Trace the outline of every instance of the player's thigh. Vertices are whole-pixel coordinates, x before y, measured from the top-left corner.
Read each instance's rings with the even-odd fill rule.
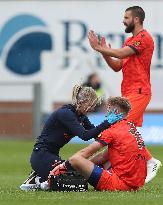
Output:
[[[134,94],[133,94],[127,96],[126,97],[129,101],[131,105],[131,111],[129,112],[138,113],[136,112],[140,113],[144,112],[146,108],[150,101],[151,97],[151,95]]]
[[[73,168],[76,170],[83,176],[87,179],[89,178],[91,174],[94,167],[94,163],[93,163],[87,159],[84,158],[80,156],[74,157],[76,156],[74,156],[70,158],[69,161]]]
[[[55,160],[60,161],[61,159],[61,158],[54,154],[47,151],[43,149],[39,149],[41,150],[35,151],[35,150],[32,152],[31,159],[30,158],[31,165],[33,169],[34,170],[35,170],[40,177],[46,180],[49,174],[49,173],[53,168],[53,166],[52,165],[57,161]]]
[[[150,101],[151,97],[150,95],[134,94],[127,96],[127,98],[129,101],[131,105],[131,111],[129,113],[128,118],[129,120],[134,122],[135,123],[141,124],[143,120],[143,115],[145,111],[145,110],[148,105]]]

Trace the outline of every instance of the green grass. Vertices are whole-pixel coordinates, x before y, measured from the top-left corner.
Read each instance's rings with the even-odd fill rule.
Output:
[[[78,205],[82,204],[99,205],[107,204],[108,205],[112,204],[117,205],[130,205],[128,204],[147,205],[151,204],[154,205],[161,205],[163,202],[163,168],[159,170],[157,177],[149,184],[145,185],[143,189],[137,192],[95,192],[91,187],[88,192],[82,193],[74,193],[76,192],[66,193],[44,192],[43,191],[29,192],[24,192],[19,190],[19,186],[25,179],[28,175],[31,169],[30,167],[29,160],[30,155],[33,144],[33,142],[27,141],[18,141],[0,141],[0,205],[27,205],[43,205],[47,204],[49,205],[53,204],[60,205]],[[80,149],[86,145],[78,145],[68,144],[62,151],[62,155],[64,159],[68,158],[71,154]],[[163,146],[150,146],[149,149],[155,157],[159,159],[163,162]]]

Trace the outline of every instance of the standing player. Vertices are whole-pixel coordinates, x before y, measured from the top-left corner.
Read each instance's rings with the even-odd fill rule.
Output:
[[[154,48],[154,44],[153,40],[151,36],[143,27],[143,22],[145,18],[145,12],[141,7],[137,6],[133,6],[126,9],[123,22],[126,27],[125,32],[134,34],[133,36],[128,38],[125,42],[123,48],[117,49],[113,49],[109,46],[107,46],[103,36],[99,42],[98,38],[93,31],[90,31],[88,36],[90,43],[91,47],[102,54],[105,60],[109,66],[116,72],[122,70],[123,76],[121,87],[121,91],[122,95],[128,99],[131,104],[131,110],[129,114],[128,119],[133,122],[136,126],[141,127],[143,120],[143,115],[148,104],[149,104],[151,97],[150,71],[150,66]],[[146,149],[148,163],[147,164],[147,175],[146,182],[148,182],[155,177],[157,172],[161,165],[160,161],[152,157],[148,150]]]
[[[106,130],[102,132],[100,136],[96,140],[96,141],[87,147],[73,155],[69,160],[53,169],[52,174],[56,175],[62,169],[66,169],[71,166],[87,179],[90,184],[96,188],[94,189],[101,191],[105,190],[112,191],[132,191],[137,190],[144,185],[145,180],[147,172],[146,168],[147,168],[146,154],[144,142],[140,134],[136,129],[134,125],[126,119],[128,113],[131,107],[127,99],[120,97],[109,98],[107,102],[108,104],[108,119],[110,118],[110,114],[114,109],[118,113],[122,113],[124,118]],[[108,149],[103,152],[96,155],[90,160],[88,158],[95,154],[102,146],[108,146]],[[102,168],[102,165],[107,163],[109,161],[111,162],[112,168],[106,169]]]

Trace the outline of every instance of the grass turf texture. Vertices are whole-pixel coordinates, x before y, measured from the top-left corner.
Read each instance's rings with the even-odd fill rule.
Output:
[[[136,205],[148,205],[150,204],[155,205],[159,205],[163,203],[163,168],[160,169],[158,174],[156,178],[151,182],[149,184],[145,185],[143,189],[137,192],[95,192],[91,186],[88,192],[81,193],[74,192],[68,193],[42,192],[44,191],[28,192],[24,192],[19,189],[19,185],[25,180],[29,173],[31,169],[28,161],[29,161],[30,154],[33,146],[33,142],[25,141],[14,141],[0,141],[0,205],[27,205],[43,205],[47,204],[49,205],[53,204],[62,205],[75,205],[86,204],[101,205],[106,204],[123,205],[127,205],[131,204]],[[85,145],[69,144],[65,146],[61,153],[64,159],[65,159],[78,150],[84,147]],[[150,146],[149,149],[155,157],[159,159],[163,162],[163,146]]]

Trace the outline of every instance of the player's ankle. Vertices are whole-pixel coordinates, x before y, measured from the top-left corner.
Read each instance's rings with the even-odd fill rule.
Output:
[[[151,159],[146,162],[150,163],[156,163],[158,160],[156,158],[152,157]]]

